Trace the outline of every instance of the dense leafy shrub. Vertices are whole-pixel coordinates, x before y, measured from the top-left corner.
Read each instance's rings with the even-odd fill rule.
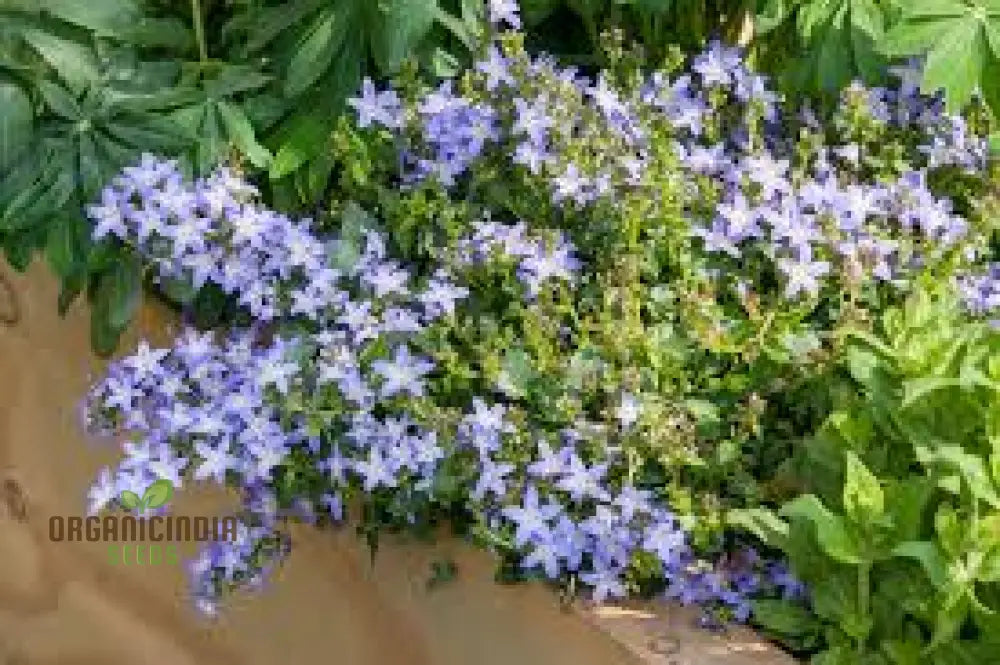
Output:
[[[853,333],[838,364],[842,371],[834,389],[839,397],[824,423],[797,452],[794,464],[804,493],[781,508],[781,517],[769,511],[751,510],[737,516],[767,541],[785,551],[812,591],[809,612],[801,605],[760,601],[755,618],[801,650],[825,644],[819,663],[988,663],[996,660],[996,613],[1000,606],[1000,465],[996,417],[999,338],[995,329],[983,323],[968,322],[948,289],[930,288],[919,291],[902,307],[889,310],[881,317],[875,335]]]

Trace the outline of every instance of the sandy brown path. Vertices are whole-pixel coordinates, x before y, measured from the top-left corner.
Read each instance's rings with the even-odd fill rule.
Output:
[[[304,527],[294,531],[295,552],[264,593],[236,600],[218,623],[209,627],[196,617],[185,600],[183,575],[179,568],[110,565],[101,544],[49,542],[47,531],[48,516],[81,514],[87,488],[100,466],[116,460],[115,444],[82,439],[77,423],[76,405],[92,378],[99,375],[101,363],[89,353],[87,312],[79,303],[61,320],[55,310],[57,287],[45,266],[37,262],[26,275],[17,275],[1,264],[0,270],[11,276],[21,305],[21,320],[15,327],[0,326],[0,665],[295,665],[313,663],[344,665],[627,665],[776,665],[789,662],[742,631],[723,638],[688,629],[690,615],[663,610],[642,614],[637,610],[561,611],[552,592],[538,586],[501,587],[493,583],[490,557],[453,541],[423,547],[397,539],[383,544],[373,569],[364,548],[350,530],[324,534]],[[214,514],[232,502],[223,492],[183,491],[173,505],[178,514]],[[140,335],[162,343],[170,337],[170,318],[149,305],[122,348],[132,348]],[[444,556],[458,563],[459,580],[430,591],[425,587],[431,562]]]

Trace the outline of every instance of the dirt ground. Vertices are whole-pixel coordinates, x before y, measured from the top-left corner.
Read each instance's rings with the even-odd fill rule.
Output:
[[[51,542],[46,531],[49,515],[78,515],[84,510],[86,490],[99,468],[117,458],[116,444],[82,438],[76,408],[89,382],[100,375],[101,362],[89,353],[87,311],[78,302],[63,320],[56,314],[57,285],[44,264],[38,262],[23,276],[0,264],[13,284],[21,320],[10,327],[0,323],[0,665],[278,665],[316,662],[356,665],[785,665],[792,662],[743,630],[720,636],[690,629],[691,614],[665,607],[560,609],[554,593],[535,585],[505,587],[494,584],[489,556],[453,541],[427,547],[397,540],[383,545],[373,567],[357,538],[348,530],[328,534],[306,528],[295,531],[293,555],[264,592],[236,600],[217,623],[207,626],[190,609],[184,595],[185,583],[180,567],[112,565],[100,543]],[[163,343],[171,335],[171,317],[149,304],[123,346],[131,349],[141,336]],[[184,490],[173,503],[178,514],[213,514],[231,503],[223,492]],[[431,562],[443,556],[457,562],[458,579],[432,590],[425,588]],[[0,290],[0,320],[12,307]]]

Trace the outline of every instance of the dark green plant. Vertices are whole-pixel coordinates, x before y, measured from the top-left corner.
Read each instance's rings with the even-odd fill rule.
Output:
[[[398,71],[405,57],[416,56],[428,74],[448,73],[473,46],[483,25],[481,2],[466,2],[449,9],[435,0],[362,1],[304,0],[289,2],[193,0],[184,3],[149,0],[96,0],[87,4],[70,0],[1,0],[0,5],[0,217],[0,245],[15,268],[25,268],[36,249],[42,249],[64,286],[59,305],[62,312],[83,291],[93,302],[93,341],[97,351],[110,352],[138,306],[143,281],[138,264],[127,252],[94,247],[82,212],[114,175],[145,151],[181,157],[188,170],[203,173],[225,160],[270,174],[274,196],[293,206],[316,200],[326,187],[332,163],[324,158],[327,137],[347,97],[359,88],[362,75],[386,76]]]

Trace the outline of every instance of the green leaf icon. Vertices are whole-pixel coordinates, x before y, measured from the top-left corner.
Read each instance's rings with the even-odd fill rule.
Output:
[[[119,499],[122,506],[127,510],[134,510],[141,505],[141,499],[137,494],[129,490],[125,490],[120,495]]]
[[[166,504],[172,497],[174,488],[170,481],[164,479],[160,479],[151,484],[147,489],[142,499],[143,507],[150,508],[157,508]]]

